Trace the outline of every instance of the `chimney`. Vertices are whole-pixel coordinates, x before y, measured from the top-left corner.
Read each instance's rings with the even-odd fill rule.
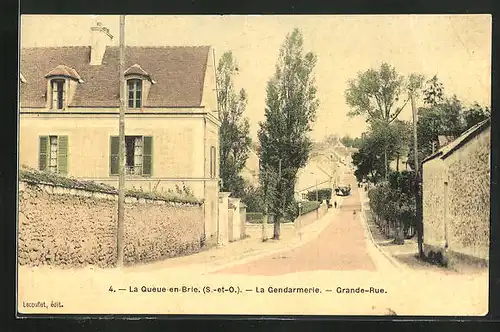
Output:
[[[90,44],[91,48],[90,65],[101,65],[104,54],[105,54],[106,48],[110,43],[113,38],[113,36],[109,33],[109,29],[103,26],[101,22],[97,22],[96,26],[91,26],[91,40]]]

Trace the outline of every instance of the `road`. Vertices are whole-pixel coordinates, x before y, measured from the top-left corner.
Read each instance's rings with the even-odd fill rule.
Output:
[[[358,190],[354,189],[352,195],[345,198],[338,213],[325,215],[329,219],[329,225],[321,232],[317,238],[299,247],[266,256],[246,263],[223,269],[217,272],[253,275],[280,275],[290,273],[321,270],[332,270],[339,271],[354,270],[375,271],[376,267],[367,250],[365,230],[361,217],[361,205]],[[351,188],[357,188],[354,179],[350,179]]]
[[[19,310],[28,313],[130,314],[219,314],[342,315],[458,315],[485,315],[488,310],[488,273],[473,275],[449,273],[439,269],[413,269],[403,265],[395,265],[373,242],[360,212],[360,194],[352,176],[346,178],[353,188],[351,196],[345,198],[338,209],[330,209],[325,216],[302,229],[300,237],[292,225],[283,226],[281,240],[261,242],[259,228],[253,229],[252,237],[194,255],[120,269],[63,269],[47,267],[31,268],[19,267]],[[185,293],[141,293],[142,286],[149,288],[176,287],[199,290]],[[63,307],[39,309],[23,307],[23,301],[61,302]],[[286,288],[290,289],[305,288],[319,289],[319,293],[289,294],[272,293],[269,289]],[[214,289],[239,289],[238,294],[230,291],[204,293],[205,286]],[[362,289],[371,291],[367,293],[344,292],[350,290]],[[132,292],[135,286],[139,292]]]

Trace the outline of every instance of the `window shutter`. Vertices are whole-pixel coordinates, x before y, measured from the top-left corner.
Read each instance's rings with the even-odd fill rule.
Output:
[[[57,81],[53,80],[52,82],[51,80],[52,92],[52,104],[51,108],[53,109],[57,108],[58,104],[58,99],[57,101],[58,93],[58,86]]]
[[[39,170],[46,170],[48,162],[49,150],[49,137],[47,136],[40,136],[39,139]]]
[[[119,171],[119,137],[117,136],[111,136],[110,139],[110,174],[113,175],[118,175]]]
[[[64,83],[63,82],[62,101],[62,105],[61,109],[65,109],[66,107],[66,99],[68,84]]]
[[[143,141],[143,175],[147,175],[151,176],[152,174],[152,144],[153,144],[152,140],[152,136],[144,136]]]
[[[58,136],[58,146],[57,165],[58,173],[62,175],[67,175],[68,167],[68,136]]]

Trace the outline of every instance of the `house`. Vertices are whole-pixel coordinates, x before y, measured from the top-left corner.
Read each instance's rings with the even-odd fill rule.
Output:
[[[204,200],[207,238],[211,239],[216,232],[215,225],[218,215],[219,169],[219,131],[220,123],[217,111],[213,52],[209,46],[191,47],[129,47],[125,49],[126,110],[125,115],[126,187],[166,193],[170,190],[190,191],[197,197]],[[99,23],[91,28],[91,46],[23,48],[20,53],[20,124],[19,153],[20,163],[42,170],[47,170],[85,180],[90,180],[118,186],[119,84],[119,48],[109,46],[113,37],[108,29]]]
[[[464,258],[478,262],[487,262],[489,258],[490,206],[490,139],[491,131],[490,118],[472,127],[455,140],[441,148],[423,161],[423,201],[424,249],[427,255],[437,254],[446,257]]]

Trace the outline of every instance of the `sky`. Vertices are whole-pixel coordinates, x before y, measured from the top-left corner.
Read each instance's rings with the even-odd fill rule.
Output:
[[[244,88],[248,94],[247,116],[250,120],[252,137],[256,137],[258,122],[264,120],[266,85],[274,73],[279,50],[287,34],[297,27],[303,33],[304,49],[315,53],[318,61],[314,71],[320,104],[311,136],[316,141],[330,134],[358,136],[367,129],[365,119],[359,117],[351,118],[346,115],[349,109],[344,96],[348,80],[356,78],[358,73],[371,68],[377,68],[384,62],[391,64],[402,75],[420,73],[429,78],[436,74],[443,83],[446,95],[455,95],[467,105],[476,102],[489,108],[491,99],[491,15],[244,15],[196,15],[182,16],[160,15],[131,15],[126,18],[125,41],[127,45],[140,46],[152,46],[209,45],[215,48],[216,62],[225,51],[232,51],[241,71],[235,78],[236,89]],[[113,44],[119,45],[119,16],[115,15],[23,15],[21,19],[20,47],[69,46],[90,45],[90,27],[98,20],[110,29],[110,33],[114,35]],[[401,119],[407,120],[411,119],[411,109],[408,104],[400,115]]]

